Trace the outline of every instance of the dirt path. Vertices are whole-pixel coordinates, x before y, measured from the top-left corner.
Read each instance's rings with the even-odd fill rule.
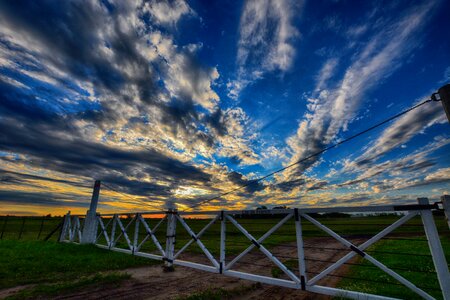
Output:
[[[329,299],[329,297],[302,291],[263,284],[257,285],[253,282],[249,281],[178,266],[174,272],[164,272],[160,265],[139,268],[129,269],[123,271],[132,275],[132,279],[124,282],[119,287],[100,287],[92,288],[76,293],[58,297],[56,299],[100,299],[104,298],[113,299],[173,299],[197,293],[209,289],[222,288],[229,291],[239,289],[239,294],[230,298],[235,299]],[[271,268],[266,266],[271,263],[261,252],[256,250],[243,257],[243,263],[237,265],[232,269],[270,276]],[[335,261],[347,253],[347,252],[305,248],[305,254],[306,258],[318,260]],[[315,238],[306,240],[305,246],[312,246],[334,248],[342,248],[341,244],[331,238]],[[275,256],[296,257],[296,249],[292,247],[277,247],[272,250]],[[320,272],[331,263],[312,261],[307,261],[307,270],[311,272]],[[332,277],[326,277],[318,283],[331,287],[335,286],[340,278]],[[198,256],[182,257],[180,258],[201,261],[202,257]],[[347,270],[345,266],[333,274],[344,274]],[[309,274],[310,279],[315,274]],[[280,278],[285,278],[283,273]],[[361,241],[353,240],[358,243]]]

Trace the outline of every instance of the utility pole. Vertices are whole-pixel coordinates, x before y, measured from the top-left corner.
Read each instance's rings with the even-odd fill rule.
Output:
[[[439,97],[440,95],[440,100],[443,106],[447,117],[450,124],[450,84],[448,84],[446,85],[441,87],[438,91]]]

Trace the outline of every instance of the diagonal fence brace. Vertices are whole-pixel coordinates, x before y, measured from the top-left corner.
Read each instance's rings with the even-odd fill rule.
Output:
[[[152,230],[148,224],[142,216],[143,215],[139,215],[140,222],[142,223],[147,233],[147,234],[140,244],[139,244],[135,250],[135,252],[139,252],[142,246],[148,239],[150,237],[155,245],[163,256],[165,256],[165,252],[162,247],[158,240],[154,234],[166,218],[167,217],[162,218]]]
[[[356,246],[316,220],[305,214],[300,215],[309,221],[352,250],[354,252],[349,253],[332,265],[310,280],[307,285],[311,285],[339,267],[344,263],[353,257],[358,254],[372,263],[383,271],[391,276],[416,293],[423,297],[423,298],[432,300],[434,298],[427,293],[416,286],[409,281],[380,262],[365,252],[363,251],[377,241],[409,220],[418,214],[417,212],[409,212],[408,214],[401,218],[367,241],[358,247]]]
[[[283,225],[290,219],[292,218],[293,214],[289,214],[274,226],[261,237],[256,241],[260,244],[265,240],[273,233],[277,230]],[[225,270],[229,269],[243,257],[251,251],[257,245],[253,244],[252,244],[236,257],[229,263],[225,266]]]
[[[112,217],[105,226],[102,218],[100,217],[102,216],[97,216],[98,222],[100,226],[101,230],[100,234],[99,234],[95,240],[95,242],[96,244],[98,240],[102,234],[104,235],[107,245],[111,244],[110,243],[109,236],[108,236],[106,228],[108,227],[112,220]]]
[[[235,220],[231,217],[232,216],[226,215],[227,219],[234,225],[257,247],[258,247],[261,252],[262,252],[276,265],[287,275],[295,282],[300,285],[300,279],[292,272],[280,261],[269,251],[261,244],[257,242],[255,238],[244,228]]]
[[[211,220],[196,236],[196,239],[193,238],[186,243],[174,256],[174,260],[175,259],[187,248],[195,241],[197,241],[203,234],[206,230],[207,230],[218,220],[219,216],[217,216]]]
[[[198,237],[191,229],[181,217],[177,214],[175,215],[182,225],[188,232],[205,254],[214,266],[219,269],[220,266],[216,259],[215,259],[209,251],[204,245]],[[213,224],[211,223],[207,225],[209,226]],[[217,218],[216,216],[215,221]]]

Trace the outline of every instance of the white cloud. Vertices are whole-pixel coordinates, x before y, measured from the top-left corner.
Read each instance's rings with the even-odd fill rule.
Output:
[[[285,72],[292,66],[296,52],[293,43],[299,35],[299,31],[293,26],[293,22],[294,16],[298,16],[301,11],[301,5],[295,1],[287,0],[264,0],[262,1],[252,0],[246,2],[241,16],[239,32],[240,36],[238,44],[237,60],[238,70],[237,79],[228,84],[230,98],[237,98],[241,90],[253,81],[261,77],[265,72],[278,71]]]
[[[216,135],[216,139],[219,141],[218,154],[225,157],[237,158],[240,162],[241,165],[250,165],[259,163],[259,157],[249,145],[252,140],[256,137],[249,128],[250,126],[250,122],[249,118],[243,110],[242,108],[231,108],[224,111],[221,122],[226,126],[226,134],[220,135]]]
[[[292,156],[289,163],[293,163],[322,149],[336,138],[338,133],[343,130],[347,130],[348,123],[354,118],[364,94],[380,80],[388,76],[401,65],[400,59],[412,51],[417,46],[417,42],[413,38],[429,17],[429,13],[433,6],[432,2],[425,5],[412,8],[400,21],[384,26],[384,30],[376,34],[347,69],[338,87],[334,90],[319,94],[314,100],[315,104],[300,123],[296,134],[290,137],[287,141]],[[296,170],[289,170],[288,175],[302,172],[317,160],[312,158],[310,161],[300,164]],[[323,68],[327,70],[327,62]],[[327,78],[331,75],[325,73]]]
[[[319,91],[326,87],[324,86],[327,81],[332,77],[337,66],[339,61],[337,58],[331,58],[326,61],[323,66],[319,73],[317,74],[316,81],[316,86],[315,91]]]
[[[220,77],[216,67],[200,67],[193,57],[193,54],[202,46],[194,44],[184,47],[184,51],[179,51],[178,47],[173,44],[173,40],[168,36],[166,36],[159,32],[155,32],[150,35],[150,40],[154,46],[157,53],[165,60],[167,67],[167,77],[165,81],[165,85],[172,97],[177,97],[182,98],[186,96],[190,98],[196,103],[211,111],[215,108],[219,100],[219,96],[212,90],[211,86],[214,81]]]
[[[186,2],[182,0],[168,1],[164,1],[152,0],[152,1],[145,3],[143,11],[150,13],[154,22],[158,24],[167,25],[173,26],[180,20],[182,16],[187,15],[195,15],[195,13],[189,6]]]
[[[438,150],[450,144],[450,138],[438,137],[434,141],[424,146],[409,154],[396,159],[388,160],[378,163],[368,161],[364,163],[357,164],[354,159],[348,160],[344,163],[344,167],[337,173],[337,176],[348,175],[354,173],[360,174],[354,179],[348,180],[335,186],[339,187],[350,187],[363,182],[371,184],[373,190],[377,192],[400,189],[420,185],[424,185],[432,182],[426,179],[437,163],[434,158],[429,157]]]
[[[430,102],[417,109],[410,112],[402,116],[386,129],[383,132],[371,146],[360,156],[353,161],[357,164],[362,162],[366,163],[377,159],[394,149],[401,146],[411,140],[415,136],[422,133],[427,128],[437,123],[442,123],[447,121],[445,114],[440,103],[434,102]]]

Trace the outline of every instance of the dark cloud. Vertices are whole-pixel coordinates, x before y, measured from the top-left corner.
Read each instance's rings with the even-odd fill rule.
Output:
[[[45,55],[45,59],[76,78],[93,82],[97,89],[101,87],[118,94],[125,84],[133,84],[138,88],[143,100],[149,100],[154,88],[153,77],[149,72],[148,64],[136,49],[138,35],[125,34],[118,24],[119,19],[108,13],[101,4],[102,2],[79,1],[45,1],[38,3],[31,1],[3,1],[0,5],[1,14],[5,21],[18,31],[30,35],[47,49],[53,50]],[[104,45],[102,31],[107,25],[111,26],[112,31],[107,34],[108,39],[106,43],[114,54],[114,64],[98,49]],[[125,76],[121,69],[125,64],[133,67],[133,76]]]
[[[223,110],[219,108],[217,110],[207,117],[206,121],[209,126],[220,136],[223,136],[227,134],[227,127],[225,123]]]
[[[307,191],[319,190],[327,186],[328,185],[328,181],[317,181],[319,182],[315,182],[314,184],[307,188]]]
[[[249,180],[244,178],[242,174],[234,171],[231,171],[227,176],[229,180],[237,185],[241,186],[245,186],[244,190],[248,193],[251,193],[264,189],[264,184],[263,186],[262,182],[258,182],[254,180]]]
[[[436,163],[434,160],[430,159],[431,160],[426,160],[411,164],[405,166],[400,168],[400,170],[408,172],[414,172],[434,166]]]
[[[18,109],[23,95],[17,94],[8,86],[0,84],[0,93],[4,96],[0,106],[0,112],[4,117],[0,118],[0,126],[2,130],[0,134],[0,150],[23,154],[28,157],[27,163],[34,166],[55,171],[96,179],[101,179],[105,178],[116,184],[126,184],[129,191],[140,195],[168,195],[168,187],[143,182],[139,183],[126,178],[133,175],[139,170],[154,178],[180,184],[184,182],[206,182],[210,181],[210,176],[202,171],[190,165],[169,157],[152,149],[128,151],[117,148],[113,148],[103,144],[83,139],[71,125],[71,116],[60,116],[33,105],[31,101],[21,105],[22,109]]]
[[[302,186],[306,183],[306,180],[304,178],[301,178],[293,180],[287,181],[275,184],[274,187],[279,189],[285,192],[288,192],[295,188],[295,187]]]
[[[76,123],[82,121],[106,132],[122,120],[124,112],[130,108],[139,113],[134,117],[130,115],[127,125],[145,127],[146,121],[140,118],[154,108],[159,111],[158,121],[176,137],[180,136],[187,137],[192,144],[203,143],[210,148],[214,143],[214,137],[198,129],[199,124],[203,121],[196,109],[192,95],[201,92],[201,81],[210,69],[206,69],[195,59],[195,53],[186,49],[178,49],[183,57],[184,76],[192,82],[193,91],[179,91],[178,97],[162,103],[158,93],[166,93],[164,80],[167,75],[169,61],[160,55],[151,63],[138,48],[142,43],[142,35],[152,28],[152,24],[147,24],[146,31],[141,28],[124,28],[123,18],[136,14],[130,3],[120,2],[115,6],[105,2],[75,1],[45,1],[38,3],[32,1],[0,2],[0,24],[14,29],[18,36],[29,38],[30,48],[10,41],[0,34],[0,45],[15,57],[17,69],[3,69],[1,73],[8,72],[16,77],[21,76],[21,69],[33,70],[44,73],[75,94],[78,100],[83,99],[87,92],[74,87],[74,83],[64,81],[60,75],[52,74],[46,66],[51,66],[68,78],[92,84],[99,102],[96,108],[89,107],[68,113],[58,114],[52,105],[65,98],[63,94],[57,94],[57,86],[29,85],[30,89],[23,89],[0,81],[0,150],[24,155],[23,162],[36,167],[108,182],[122,192],[145,196],[169,196],[172,190],[182,184],[198,185],[203,183],[209,185],[210,175],[195,167],[168,156],[154,149],[124,150],[103,144],[95,139],[89,140]],[[38,176],[4,172],[1,179],[5,182],[30,185],[29,180],[43,180],[77,185],[78,183],[54,180]],[[163,184],[150,183],[139,179],[147,176]],[[29,84],[33,83],[33,78],[27,78]],[[112,55],[105,55],[106,48]]]
[[[31,204],[49,206],[68,206],[83,207],[87,207],[89,203],[89,199],[87,197],[84,202],[80,199],[74,201],[73,195],[62,195],[60,194],[56,195],[52,193],[38,193],[34,192],[14,191],[8,191],[0,190],[0,202],[6,203],[19,204]]]
[[[68,184],[73,186],[84,187],[90,187],[85,183],[70,180],[58,179],[48,177],[29,174],[22,173],[0,169],[0,182],[8,184],[25,184],[29,185],[30,184],[29,180],[45,181]]]

